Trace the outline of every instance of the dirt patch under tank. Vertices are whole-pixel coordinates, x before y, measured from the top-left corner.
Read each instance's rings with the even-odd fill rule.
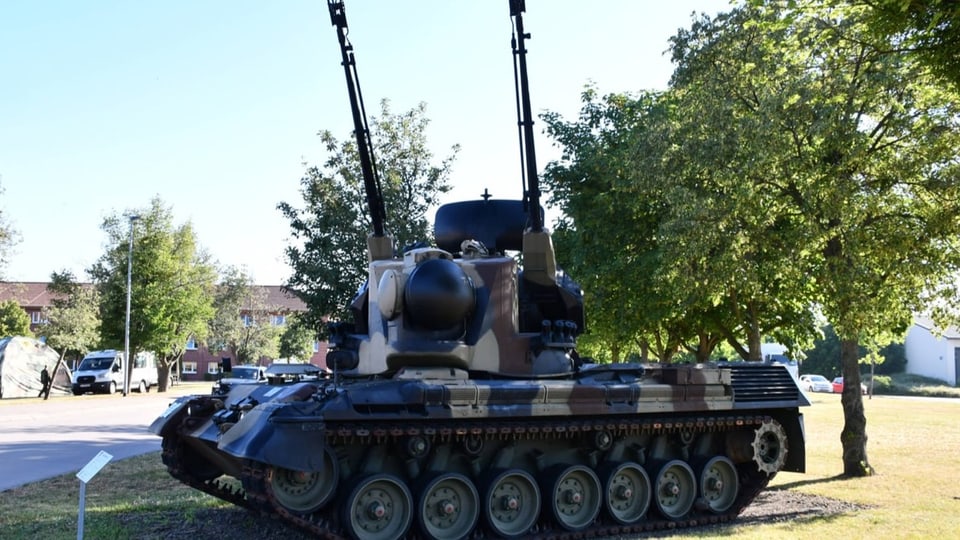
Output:
[[[226,536],[233,540],[305,540],[313,538],[275,519],[258,516],[239,508],[222,509],[199,509],[187,518],[182,515],[163,512],[146,516],[142,514],[130,515],[126,521],[139,527],[141,534],[137,537],[146,539],[221,540]],[[855,511],[862,508],[852,503],[820,496],[800,493],[784,489],[771,489],[762,492],[752,504],[731,524],[702,526],[683,530],[682,534],[693,535],[707,531],[718,531],[735,526],[748,526],[798,520],[808,520]],[[667,538],[682,533],[679,531],[664,531],[642,535],[643,538]]]

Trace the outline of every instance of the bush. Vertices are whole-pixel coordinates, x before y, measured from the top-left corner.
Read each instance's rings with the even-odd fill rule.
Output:
[[[943,381],[918,375],[902,373],[891,376],[892,386],[889,393],[918,396],[935,397],[960,397],[960,388],[953,387]]]
[[[893,393],[894,384],[891,376],[885,375],[874,375],[872,382],[873,386],[872,390],[874,394],[889,394]],[[867,384],[868,390],[871,386],[871,381],[869,376],[866,376],[863,381],[866,386]]]

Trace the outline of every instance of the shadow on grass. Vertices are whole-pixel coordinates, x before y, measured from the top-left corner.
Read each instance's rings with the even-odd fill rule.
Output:
[[[766,491],[780,491],[787,490],[799,487],[822,484],[828,484],[838,482],[848,481],[858,479],[855,477],[840,474],[835,476],[801,480],[789,483],[780,484],[774,487],[768,487]]]

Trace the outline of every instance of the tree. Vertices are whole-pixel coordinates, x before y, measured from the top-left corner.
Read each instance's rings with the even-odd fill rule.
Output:
[[[213,303],[215,314],[208,324],[207,348],[211,351],[227,351],[238,364],[256,364],[263,357],[273,358],[277,356],[280,330],[278,326],[272,324],[271,316],[276,312],[276,307],[268,306],[266,300],[266,294],[263,289],[255,286],[251,277],[244,272],[235,268],[228,268],[217,287]]]
[[[666,321],[673,312],[673,299],[653,292],[664,283],[655,280],[661,253],[657,230],[663,211],[662,198],[640,197],[628,193],[636,183],[637,174],[655,173],[654,153],[634,151],[643,142],[655,142],[662,131],[660,121],[667,112],[659,95],[652,93],[637,96],[611,95],[599,102],[594,90],[590,87],[582,94],[583,106],[577,121],[567,122],[554,112],[544,115],[547,131],[563,149],[562,160],[547,165],[543,181],[550,194],[550,202],[563,211],[555,227],[554,239],[559,264],[581,284],[589,311],[588,331],[579,339],[578,348],[598,360],[616,362],[636,351],[652,352],[662,361],[668,361],[679,347],[681,338]]]
[[[874,347],[903,332],[932,290],[951,291],[950,280],[960,264],[960,253],[954,246],[960,227],[955,217],[960,209],[957,152],[960,142],[958,95],[942,87],[914,57],[893,53],[893,42],[880,47],[864,23],[865,7],[806,4],[795,10],[778,3],[738,9],[712,20],[705,18],[674,38],[674,58],[678,65],[672,85],[714,105],[712,113],[696,118],[704,127],[736,140],[726,161],[707,164],[722,170],[733,161],[742,177],[734,195],[778,217],[790,241],[783,246],[806,280],[814,285],[812,297],[841,338],[841,372],[846,382],[842,401],[846,425],[841,435],[844,475],[857,476],[874,473],[866,454],[866,420],[860,393],[859,344],[866,341]]]
[[[59,359],[52,373],[57,373],[61,364],[68,355],[76,358],[84,355],[96,345],[99,339],[100,322],[99,315],[99,296],[96,288],[79,285],[71,272],[65,270],[59,273],[55,272],[51,274],[51,280],[46,289],[52,294],[51,305],[44,309],[44,317],[47,321],[42,330],[47,344],[56,350],[60,350]]]
[[[287,260],[294,272],[285,287],[305,302],[308,310],[303,316],[303,323],[323,333],[326,318],[341,319],[347,315],[349,302],[367,278],[366,237],[372,228],[366,204],[356,145],[352,138],[340,143],[328,130],[319,133],[329,155],[322,167],[310,166],[301,180],[302,209],[282,201],[277,207],[291,223],[291,235],[294,243],[286,249]],[[430,240],[432,236],[425,211],[437,204],[440,194],[449,191],[448,174],[458,147],[453,147],[451,155],[438,165],[433,163],[433,155],[427,147],[425,103],[403,114],[391,114],[388,102],[382,101],[380,117],[371,118],[370,124],[375,156],[380,173],[386,212],[386,224],[399,247]]]
[[[919,61],[929,68],[937,75],[960,89],[960,58],[956,53],[960,48],[960,5],[954,0],[860,0],[854,3],[871,7],[864,15],[864,21],[868,28],[876,33],[878,48],[893,52],[916,55]]]
[[[33,334],[30,329],[30,318],[16,300],[13,299],[0,302],[0,337],[25,336],[32,336]]]
[[[802,364],[803,372],[821,374],[830,379],[841,375],[840,348],[840,341],[832,326],[828,325],[823,328],[823,337],[815,341],[814,346],[809,350],[805,351],[805,357]],[[880,361],[876,364],[876,374],[886,375],[905,371],[906,361],[904,344],[900,341],[892,343],[881,348],[878,355]],[[858,355],[861,360],[861,372],[865,372],[871,367],[867,360],[871,357],[866,346],[860,345]]]
[[[18,238],[17,232],[9,222],[2,208],[0,208],[0,278],[2,278],[6,267],[9,262],[13,246],[17,244]],[[5,192],[0,184],[0,196]]]
[[[295,315],[290,315],[287,319],[286,325],[283,332],[280,337],[279,354],[281,358],[295,359],[301,361],[308,361],[313,356],[316,339],[316,332],[309,327],[302,323],[301,318]]]
[[[635,342],[645,358],[649,351],[661,361],[669,361],[679,350],[699,361],[707,361],[720,343],[727,342],[743,359],[761,360],[761,337],[769,334],[786,343],[804,343],[816,329],[798,270],[781,247],[783,232],[774,216],[769,216],[746,200],[730,197],[738,180],[735,174],[708,165],[725,159],[731,150],[716,140],[716,125],[704,131],[697,122],[687,121],[704,113],[692,114],[701,103],[690,98],[690,93],[677,91],[606,96],[600,101],[590,88],[583,95],[584,104],[577,122],[565,122],[554,114],[546,114],[548,131],[564,149],[562,161],[550,164],[544,177],[554,201],[564,212],[555,234],[562,264],[583,283],[590,309],[590,334],[581,340],[588,350],[597,342],[617,359],[617,346]]]
[[[202,342],[207,333],[207,323],[214,313],[212,302],[217,274],[208,254],[198,246],[196,236],[189,222],[178,226],[173,225],[172,211],[158,197],[151,200],[149,207],[133,212],[140,217],[135,222],[132,275],[130,341],[131,358],[138,351],[153,351],[158,357],[158,391],[166,392],[170,370],[182,357],[187,341],[192,337]],[[104,219],[102,227],[107,236],[106,251],[88,271],[101,297],[101,337],[106,346],[123,349],[125,331],[127,262],[130,237],[128,216],[115,214]]]

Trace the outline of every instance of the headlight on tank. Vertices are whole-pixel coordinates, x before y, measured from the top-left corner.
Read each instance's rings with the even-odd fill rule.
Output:
[[[404,311],[413,323],[429,330],[446,330],[460,324],[473,312],[476,302],[475,292],[472,281],[456,263],[447,259],[438,258],[423,261],[412,270],[403,288]]]

